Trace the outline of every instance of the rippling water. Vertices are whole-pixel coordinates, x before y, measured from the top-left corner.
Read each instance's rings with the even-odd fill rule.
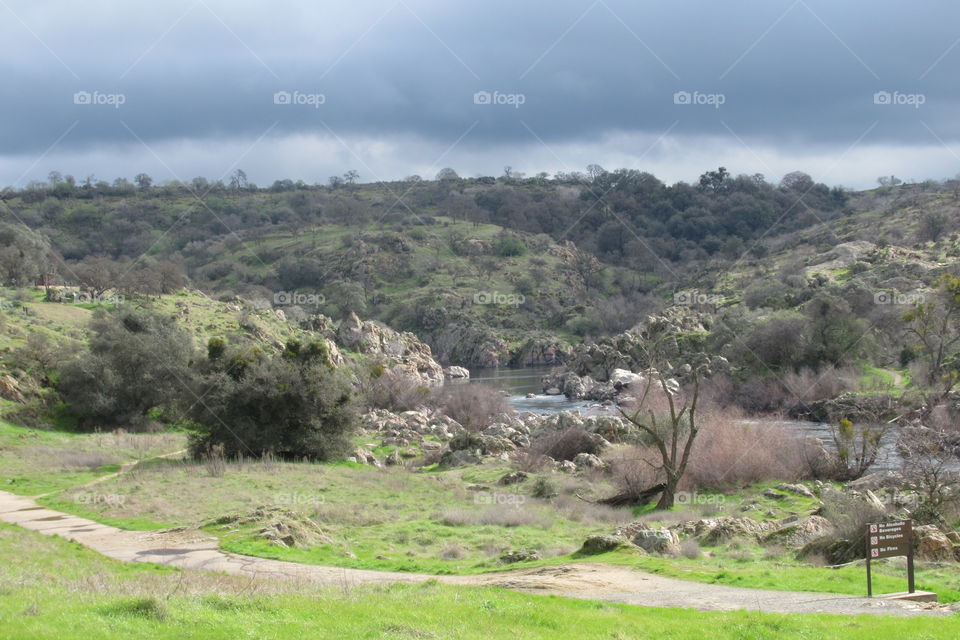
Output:
[[[541,367],[486,369],[470,369],[471,377],[468,381],[454,381],[453,384],[484,384],[505,392],[509,395],[509,401],[516,411],[521,412],[528,411],[539,414],[548,414],[563,411],[580,411],[583,415],[609,413],[617,416],[616,410],[611,407],[601,407],[597,403],[588,401],[570,401],[564,395],[548,396],[542,394],[541,378],[552,371],[553,367]],[[823,423],[790,420],[780,421],[786,425],[813,437],[819,438],[829,447],[834,446],[830,425]],[[900,469],[901,459],[895,447],[893,439],[888,437],[877,463],[872,471]],[[536,394],[528,399],[529,393]],[[747,423],[758,421],[749,419]]]
[[[509,401],[516,411],[521,412],[528,411],[540,414],[547,414],[567,410],[578,410],[582,413],[598,413],[597,403],[584,401],[570,401],[564,395],[550,396],[542,394],[541,378],[553,371],[553,366],[509,369],[505,368],[495,369],[471,369],[471,379],[460,383],[484,384],[505,392],[509,395]],[[531,393],[536,395],[530,398],[526,396]]]

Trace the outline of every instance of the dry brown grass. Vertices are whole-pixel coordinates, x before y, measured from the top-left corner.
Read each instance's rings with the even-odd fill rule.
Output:
[[[478,432],[489,426],[499,414],[513,414],[514,410],[505,396],[496,389],[484,385],[471,383],[454,385],[448,387],[436,394],[435,401],[442,412],[459,423],[470,432]]]
[[[452,543],[445,546],[441,551],[440,556],[442,560],[460,559],[464,557],[466,553],[465,549],[460,544]]]
[[[601,447],[597,444],[597,440],[581,428],[573,427],[564,430],[548,432],[541,435],[533,442],[529,448],[528,455],[534,459],[538,457],[549,457],[555,460],[565,460],[572,461],[579,453],[585,453],[597,455],[601,453]]]
[[[604,505],[587,502],[579,498],[566,495],[560,495],[551,502],[558,514],[567,519],[577,522],[602,523],[609,523],[613,525],[626,524],[634,520],[632,511],[628,509],[620,509]]]
[[[784,480],[795,481],[804,477],[807,471],[802,436],[783,423],[771,422],[745,422],[743,416],[734,410],[712,408],[700,414],[701,431],[695,443],[685,481],[687,489],[707,488],[714,489],[728,489],[770,480]]]
[[[553,519],[539,509],[526,505],[495,505],[482,509],[450,509],[433,518],[447,526],[469,526],[488,525],[508,527],[528,526],[548,529],[553,526]]]

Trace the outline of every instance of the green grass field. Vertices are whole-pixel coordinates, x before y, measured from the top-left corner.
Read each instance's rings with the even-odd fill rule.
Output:
[[[729,513],[739,515],[742,504],[760,504],[750,515],[765,520],[811,512],[817,500],[792,494],[778,501],[761,495],[769,485],[756,485],[728,495],[708,496],[708,506],[685,506],[668,513],[618,510],[591,505],[570,495],[573,491],[604,495],[612,489],[600,482],[554,475],[558,496],[547,501],[530,496],[533,480],[507,488],[495,483],[509,468],[492,464],[446,471],[412,473],[400,468],[377,469],[348,463],[326,464],[261,462],[229,463],[223,475],[212,475],[204,465],[185,461],[148,459],[129,473],[98,483],[94,489],[70,489],[110,471],[120,462],[177,450],[183,444],[182,435],[79,435],[54,432],[35,432],[0,422],[0,458],[6,490],[27,495],[57,490],[39,501],[49,507],[127,529],[142,530],[205,523],[224,515],[248,515],[259,506],[274,505],[301,512],[317,522],[335,543],[304,549],[277,547],[256,536],[259,525],[207,525],[204,530],[220,537],[222,549],[237,553],[305,563],[355,568],[445,574],[470,574],[502,569],[497,557],[507,550],[525,548],[538,550],[544,559],[513,566],[531,567],[586,560],[616,563],[680,579],[724,585],[782,590],[864,594],[864,567],[820,568],[794,558],[790,551],[741,542],[703,547],[698,558],[665,558],[620,552],[582,558],[576,552],[587,534],[611,532],[619,524],[641,517],[653,526]],[[960,601],[960,573],[955,566],[924,565],[918,564],[918,586],[938,593],[942,602]],[[876,563],[877,591],[903,590],[905,570],[898,560]],[[62,466],[79,453],[87,455],[113,451],[112,465],[79,471]],[[89,500],[90,492],[116,500]],[[489,504],[492,495],[510,504]],[[170,501],[171,494],[188,498]]]
[[[187,572],[145,564],[124,564],[103,557],[76,544],[0,524],[0,639],[56,638],[65,640],[194,638],[200,640],[248,638],[267,639],[304,638],[483,638],[487,639],[652,638],[680,639],[697,638],[772,640],[785,638],[863,640],[894,637],[936,639],[960,636],[960,618],[841,617],[822,615],[780,615],[745,612],[717,613],[675,609],[659,609],[520,594],[501,589],[448,587],[433,583],[356,588],[344,583],[321,587],[281,583],[251,583],[247,578]]]
[[[182,449],[186,446],[186,436],[176,433],[142,434],[76,434],[60,431],[47,431],[27,429],[0,419],[0,489],[21,495],[34,496],[80,486],[99,477],[116,471],[122,463],[144,459]]]

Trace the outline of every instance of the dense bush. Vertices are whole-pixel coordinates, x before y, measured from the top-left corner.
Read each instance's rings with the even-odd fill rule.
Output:
[[[144,425],[151,410],[174,408],[183,396],[192,402],[194,386],[190,365],[195,356],[192,337],[177,326],[171,318],[127,308],[98,312],[92,323],[89,351],[66,363],[59,379],[58,388],[71,409],[81,417],[81,422],[87,426],[114,425],[138,427]]]
[[[348,379],[326,362],[324,349],[303,348],[295,355],[245,358],[227,357],[223,367],[213,367],[202,380],[199,396],[204,399],[193,406],[191,413],[197,424],[197,432],[191,440],[191,452],[199,458],[215,447],[221,447],[225,457],[244,455],[258,457],[270,452],[286,458],[333,459],[345,453],[350,447],[349,435],[356,425],[355,401]]]
[[[535,456],[545,456],[558,460],[567,460],[572,461],[578,454],[583,453],[598,455],[602,450],[600,438],[587,432],[583,429],[578,427],[571,427],[564,430],[549,431],[540,435],[530,446],[530,453]]]

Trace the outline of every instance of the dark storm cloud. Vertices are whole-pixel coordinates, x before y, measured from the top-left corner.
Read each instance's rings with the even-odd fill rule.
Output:
[[[498,1],[479,3],[365,1],[312,7],[303,3],[210,2],[130,3],[9,2],[0,30],[5,82],[0,133],[3,153],[40,153],[70,129],[58,149],[85,148],[142,140],[149,145],[168,140],[306,133],[386,137],[409,134],[446,144],[454,141],[477,121],[464,144],[477,147],[539,138],[550,144],[597,140],[606,132],[625,131],[700,136],[736,135],[747,142],[850,145],[867,131],[872,142],[894,144],[960,138],[955,112],[960,96],[953,71],[960,55],[960,5],[944,0],[916,3],[881,1],[624,2]],[[922,106],[874,103],[878,90],[896,97],[922,95]],[[474,93],[520,94],[511,104],[475,104]],[[78,90],[109,103],[109,95],[122,95],[123,105],[74,103]],[[285,90],[306,104],[275,104],[274,94]],[[675,93],[685,91],[696,104],[676,104]],[[312,94],[323,94],[323,105],[311,105]]]

